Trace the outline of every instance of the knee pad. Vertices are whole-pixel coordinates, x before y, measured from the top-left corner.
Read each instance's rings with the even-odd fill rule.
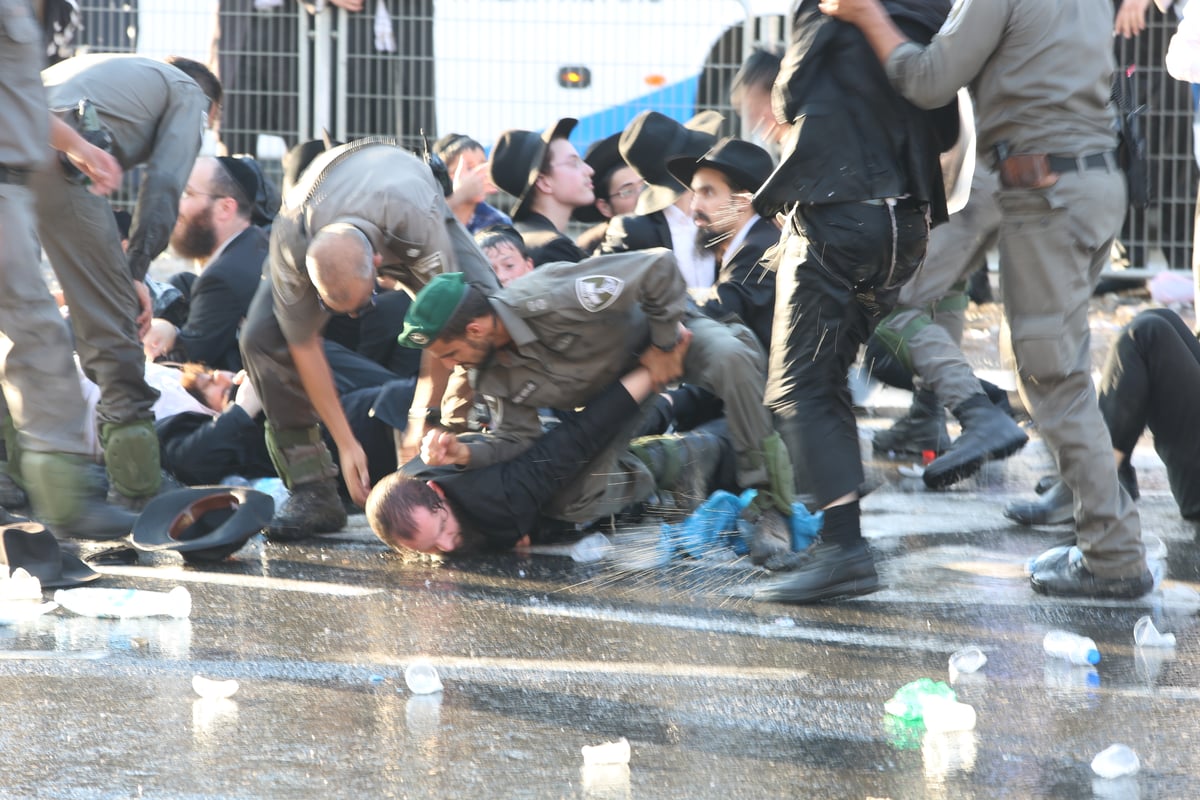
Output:
[[[102,423],[100,431],[101,442],[104,452],[106,468],[112,487],[124,496],[132,498],[153,496],[161,486],[161,471],[159,442],[152,420],[143,420],[130,423]]]

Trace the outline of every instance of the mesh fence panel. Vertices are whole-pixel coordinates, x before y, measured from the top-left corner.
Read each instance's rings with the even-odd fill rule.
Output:
[[[220,138],[230,152],[257,153],[270,168],[283,149],[260,139],[260,133],[279,137],[284,148],[327,131],[339,141],[366,135],[393,135],[415,151],[445,133],[465,133],[489,146],[505,128],[541,130],[563,116],[581,120],[572,138],[581,151],[592,141],[622,128],[640,110],[651,108],[683,121],[704,108],[724,113],[723,134],[741,133],[741,122],[729,104],[729,85],[749,46],[784,41],[787,0],[388,0],[364,0],[364,11],[350,13],[331,8],[317,15],[293,0],[81,0],[83,27],[76,40],[87,50],[186,55],[215,65],[226,87]],[[1127,266],[1190,268],[1197,171],[1192,152],[1192,97],[1188,86],[1170,78],[1161,65],[1174,22],[1152,10],[1148,30],[1135,40],[1116,42],[1117,63],[1133,66],[1139,99],[1150,106],[1149,133],[1155,201],[1148,211],[1130,213],[1121,236]],[[118,205],[128,202],[128,192],[118,196]]]

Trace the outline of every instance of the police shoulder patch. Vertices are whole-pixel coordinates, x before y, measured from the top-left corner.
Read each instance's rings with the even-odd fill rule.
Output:
[[[576,279],[575,285],[577,298],[581,306],[589,312],[594,313],[604,310],[613,304],[621,294],[624,286],[624,280],[615,277],[604,275],[591,275]]]

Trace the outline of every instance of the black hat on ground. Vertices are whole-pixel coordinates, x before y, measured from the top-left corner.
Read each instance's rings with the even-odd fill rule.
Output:
[[[623,131],[619,140],[619,153],[648,185],[638,199],[636,214],[643,215],[663,210],[677,201],[688,189],[667,170],[667,160],[677,156],[698,158],[716,144],[716,132],[724,117],[715,111],[703,111],[684,124],[655,111],[644,111],[636,116]]]
[[[186,561],[214,562],[222,560],[238,550],[253,536],[267,526],[274,514],[274,500],[270,495],[244,487],[222,486],[204,486],[172,491],[154,498],[144,509],[133,525],[132,542],[137,549],[148,551],[173,550],[180,552]]]
[[[493,148],[489,162],[489,174],[492,181],[497,187],[516,198],[511,214],[512,219],[519,220],[527,216],[532,200],[532,190],[540,173],[541,166],[546,150],[553,139],[567,138],[576,125],[578,120],[564,117],[541,133],[514,129],[503,132]]]
[[[752,193],[757,191],[774,169],[771,157],[764,149],[750,142],[728,136],[698,159],[688,156],[674,157],[667,162],[669,172],[685,185],[689,187],[696,171],[702,168],[709,168],[723,173],[735,187]]]
[[[54,535],[40,523],[30,521],[6,523],[0,530],[0,563],[6,564],[10,575],[13,570],[21,567],[39,580],[43,588],[66,588],[79,585],[99,578],[100,574],[93,570],[75,555],[63,551]]]
[[[610,173],[619,167],[626,165],[619,151],[620,132],[594,142],[588,147],[584,160],[594,171],[593,183],[596,188],[596,200],[608,198],[601,197],[600,182],[608,179]],[[603,222],[607,219],[594,204],[576,208],[571,217],[580,222],[591,224]]]

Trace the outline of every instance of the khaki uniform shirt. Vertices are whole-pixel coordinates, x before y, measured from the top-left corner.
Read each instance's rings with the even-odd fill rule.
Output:
[[[978,153],[994,165],[993,145],[1006,140],[1011,153],[1043,153],[1080,156],[1114,149],[1114,112],[1109,103],[1114,64],[1112,52],[1113,7],[1103,0],[959,0],[940,32],[926,48],[910,43],[897,47],[885,64],[890,81],[902,94],[919,107],[932,108],[950,101],[959,87],[970,84],[976,102]]]
[[[344,222],[363,231],[383,261],[377,273],[394,278],[414,293],[439,273],[463,271],[468,281],[490,289],[499,285],[486,259],[457,222],[445,202],[440,186],[425,163],[404,149],[388,143],[362,140],[328,150],[313,161],[286,197],[272,228],[268,264],[274,292],[275,315],[288,342],[301,344],[320,332],[329,318],[318,302],[318,294],[307,274],[305,257],[310,237],[326,225]],[[451,225],[460,227],[462,236],[452,236]]]
[[[143,168],[130,234],[128,260],[133,279],[143,279],[152,260],[165,249],[177,219],[179,201],[198,154],[210,104],[200,87],[186,74],[163,61],[139,56],[115,54],[93,54],[73,57],[42,71],[51,110],[66,118],[82,98],[93,101],[102,124],[113,137],[113,155],[127,172],[140,164]]]
[[[677,341],[678,325],[689,313],[687,289],[671,252],[665,248],[589,258],[579,263],[556,263],[542,266],[491,296],[492,307],[514,340],[478,369],[475,388],[492,403],[493,435],[468,442],[471,469],[506,460],[524,451],[542,433],[537,408],[570,409],[581,407],[636,364],[640,354],[651,343],[667,349]]]
[[[31,169],[47,157],[48,123],[44,93],[37,71],[41,54],[42,31],[27,0],[3,0],[0,4],[0,118],[0,165],[17,169]]]

